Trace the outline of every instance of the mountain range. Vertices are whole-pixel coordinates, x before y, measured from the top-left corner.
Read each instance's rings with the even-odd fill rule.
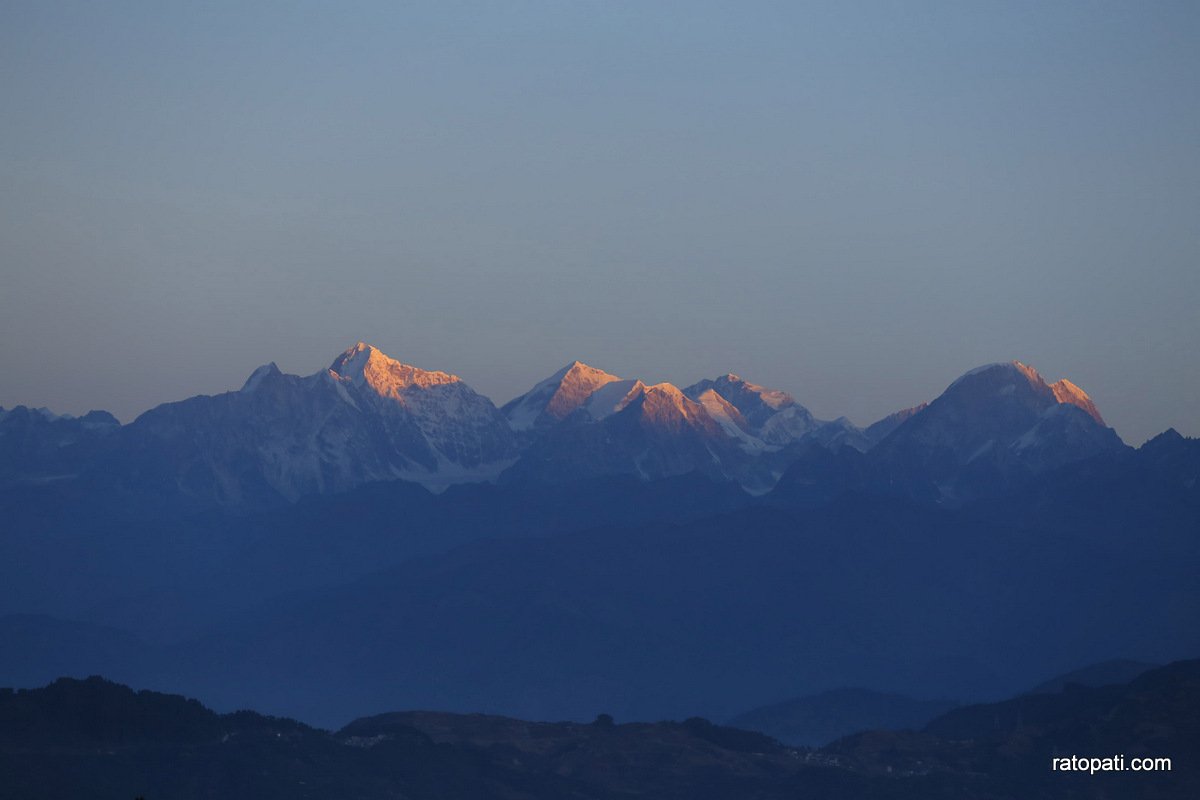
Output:
[[[462,482],[562,482],[625,474],[646,481],[691,473],[734,482],[756,495],[769,491],[793,468],[799,474],[830,458],[843,462],[837,491],[867,486],[929,502],[953,504],[988,494],[1061,465],[1125,448],[1084,391],[1065,379],[1048,385],[1034,369],[1016,362],[989,365],[965,373],[932,402],[895,413],[862,429],[843,418],[827,421],[817,419],[791,395],[729,374],[683,387],[622,378],[575,361],[499,408],[456,376],[406,365],[361,341],[337,357],[327,369],[306,377],[283,374],[273,363],[257,368],[239,390],[160,405],[123,426],[103,411],[76,419],[22,407],[0,412],[0,480],[13,484],[71,480],[103,490],[178,496],[195,507],[262,508],[387,480],[408,480],[438,491]]]
[[[248,706],[330,727],[381,708],[422,708],[546,719],[590,720],[601,710],[629,720],[703,715],[715,719],[851,686],[879,696],[978,703],[1024,691],[1042,676],[1110,659],[1162,664],[1199,653],[1200,442],[1169,430],[1136,449],[1124,446],[1083,391],[1017,363],[988,364],[957,379],[937,398],[859,429],[845,420],[819,421],[793,397],[730,374],[681,388],[626,379],[574,362],[499,409],[450,373],[419,371],[360,343],[307,378],[260,367],[238,391],[162,405],[124,426],[102,411],[76,419],[18,407],[0,416],[0,684],[35,686],[62,675],[102,674],[135,685],[188,691],[227,711]]]

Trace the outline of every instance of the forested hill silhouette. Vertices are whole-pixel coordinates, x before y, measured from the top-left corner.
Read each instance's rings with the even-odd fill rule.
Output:
[[[1059,694],[1029,695],[992,705],[963,707],[932,720],[921,732],[883,731],[857,734],[816,750],[788,747],[760,734],[715,725],[698,717],[679,722],[617,724],[604,714],[591,723],[528,722],[504,717],[423,712],[390,713],[357,720],[334,733],[248,711],[220,715],[180,696],[131,689],[97,678],[61,679],[42,689],[0,692],[0,798],[128,800],[134,797],[208,798],[212,797],[303,798],[350,796],[371,800],[400,795],[414,800],[497,797],[597,800],[638,797],[721,799],[752,796],[769,800],[816,795],[833,800],[868,797],[892,800],[1075,798],[1191,798],[1200,787],[1200,660],[1153,669],[1127,684],[1075,688]],[[1173,769],[1154,773],[1070,774],[1050,770],[1050,758],[1064,753],[1170,757]]]

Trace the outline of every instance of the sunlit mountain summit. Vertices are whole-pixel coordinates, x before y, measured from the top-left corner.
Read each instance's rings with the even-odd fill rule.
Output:
[[[758,385],[732,373],[679,388],[669,383],[650,384],[573,361],[500,408],[454,374],[412,366],[360,341],[336,357],[328,368],[307,376],[288,375],[271,363],[255,369],[239,390],[162,404],[122,427],[101,411],[78,420],[20,409],[0,413],[0,474],[10,481],[85,480],[94,485],[179,494],[192,504],[246,508],[290,502],[307,495],[341,492],[373,481],[406,480],[436,491],[461,482],[560,483],[613,475],[653,480],[693,473],[737,484],[753,494],[769,491],[790,472],[790,482],[818,480],[832,493],[873,488],[939,503],[957,503],[1067,463],[1125,447],[1084,390],[1065,379],[1049,384],[1033,368],[1016,361],[983,366],[965,373],[931,402],[898,412],[862,429],[844,418],[819,420],[789,392]]]

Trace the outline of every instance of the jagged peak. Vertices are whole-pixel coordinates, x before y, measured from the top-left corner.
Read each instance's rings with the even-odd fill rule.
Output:
[[[767,416],[794,406],[801,407],[790,393],[781,390],[771,389],[751,382],[734,373],[730,372],[715,379],[704,379],[684,389],[684,394],[695,401],[705,391],[714,390],[743,414],[758,424],[763,424]]]
[[[247,379],[240,391],[243,393],[250,393],[254,391],[261,385],[263,381],[277,376],[282,374],[275,362],[272,361],[255,369]]]
[[[459,377],[445,372],[424,370],[401,362],[390,357],[372,345],[359,341],[336,358],[328,371],[334,376],[358,386],[367,385],[381,395],[394,396],[403,390],[413,386],[424,387],[461,382]]]
[[[5,415],[12,414],[22,414],[39,417],[46,421],[53,422],[61,420],[69,421],[76,418],[69,414],[58,414],[45,407],[34,407],[19,404],[7,410],[0,407],[0,413]]]

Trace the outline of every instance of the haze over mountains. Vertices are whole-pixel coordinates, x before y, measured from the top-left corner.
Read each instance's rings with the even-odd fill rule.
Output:
[[[727,374],[682,388],[628,379],[574,361],[500,408],[452,375],[404,365],[360,342],[311,377],[262,366],[236,391],[162,405],[124,426],[101,411],[76,419],[18,407],[0,414],[0,519],[0,684],[33,685],[62,676],[100,674],[132,684],[194,693],[222,709],[249,706],[330,726],[382,708],[419,708],[586,721],[602,710],[627,720],[705,715],[715,719],[845,686],[925,700],[979,701],[1020,691],[1051,674],[1110,659],[1163,663],[1199,653],[1200,443],[1169,430],[1136,450],[1124,445],[1083,390],[1012,361],[973,369],[925,404],[865,426],[816,419],[794,396]]]

